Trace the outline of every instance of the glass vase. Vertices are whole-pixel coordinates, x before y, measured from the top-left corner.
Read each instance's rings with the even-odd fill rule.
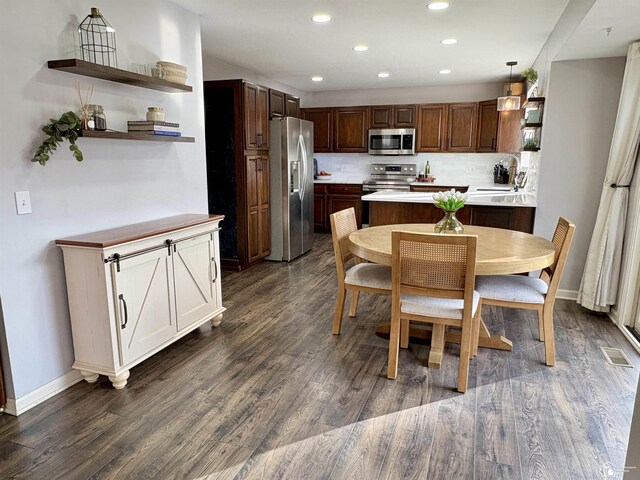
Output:
[[[441,220],[435,224],[434,229],[434,233],[455,234],[460,234],[464,232],[464,228],[460,221],[456,217],[456,211],[448,211],[444,210],[445,215]]]

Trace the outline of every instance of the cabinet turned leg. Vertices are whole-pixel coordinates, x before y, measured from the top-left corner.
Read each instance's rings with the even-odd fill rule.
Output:
[[[86,382],[91,383],[95,383],[97,380],[99,376],[97,373],[81,370],[80,371],[80,372]]]
[[[129,378],[130,372],[127,370],[117,376],[110,376],[108,377],[112,384],[115,389],[123,389],[127,383],[127,379]]]
[[[211,323],[213,327],[218,327],[221,323],[223,315],[222,313],[218,315],[211,319]]]

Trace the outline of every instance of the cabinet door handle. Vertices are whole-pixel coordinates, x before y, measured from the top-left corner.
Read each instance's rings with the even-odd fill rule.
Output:
[[[125,328],[128,322],[128,313],[126,301],[123,294],[119,294],[119,300],[122,301],[124,312],[124,323],[121,324],[121,329]]]
[[[494,137],[492,140],[492,149],[495,149],[496,148],[495,143],[496,143],[496,139]]]
[[[218,275],[218,267],[214,257],[211,258],[211,259],[214,265],[214,268],[215,276],[212,281],[212,283],[215,283],[217,281]]]
[[[257,136],[258,146],[262,146],[262,143],[263,135],[261,133],[257,134]]]

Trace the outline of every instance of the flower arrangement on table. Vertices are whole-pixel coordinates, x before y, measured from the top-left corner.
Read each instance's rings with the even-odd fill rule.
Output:
[[[438,192],[433,194],[434,205],[445,212],[445,216],[434,226],[434,233],[463,233],[464,229],[463,225],[456,218],[455,213],[464,206],[468,198],[468,194],[456,191],[454,188],[449,191]]]

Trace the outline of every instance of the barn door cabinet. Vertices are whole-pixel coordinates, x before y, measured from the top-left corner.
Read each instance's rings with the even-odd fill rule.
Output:
[[[219,215],[187,214],[64,239],[56,240],[63,252],[75,358],[73,368],[79,370],[87,382],[94,383],[100,374],[107,375],[116,389],[124,388],[131,368],[208,321],[214,326],[219,325],[224,311],[222,304],[218,234],[220,221],[225,217]]]

